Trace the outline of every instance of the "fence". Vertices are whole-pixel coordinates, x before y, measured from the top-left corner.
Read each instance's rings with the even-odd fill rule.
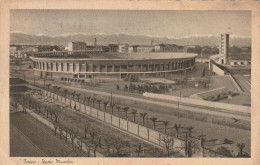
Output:
[[[177,138],[174,138],[163,133],[157,131],[138,124],[121,118],[97,109],[90,107],[86,105],[73,100],[68,99],[60,96],[60,97],[59,101],[64,102],[65,102],[65,98],[66,100],[66,105],[71,105],[73,111],[75,104],[78,110],[84,114],[95,118],[101,121],[111,125],[117,128],[127,132],[151,143],[165,148],[163,140],[163,138],[167,136],[171,138],[172,139],[174,144],[171,149],[177,148],[183,154],[185,154],[185,149],[184,151],[185,146],[185,142],[184,141]],[[49,91],[47,91],[43,89],[41,89],[41,93],[45,96],[53,96],[54,94]],[[56,97],[57,99],[57,94]]]

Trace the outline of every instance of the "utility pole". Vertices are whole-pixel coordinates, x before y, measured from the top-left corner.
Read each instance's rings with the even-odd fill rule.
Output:
[[[113,102],[112,101],[112,88],[111,91],[111,106]]]

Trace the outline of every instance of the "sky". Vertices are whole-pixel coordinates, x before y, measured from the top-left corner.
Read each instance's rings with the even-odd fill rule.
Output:
[[[199,35],[218,35],[222,33],[229,33],[233,35],[244,36],[246,37],[251,36],[251,11],[176,11],[170,10],[166,11],[142,10],[11,10],[10,31],[13,32],[20,32],[28,34],[39,35],[55,36],[67,34],[81,33],[90,34],[109,34],[124,33],[132,35],[142,35],[158,37],[180,38],[188,36]]]

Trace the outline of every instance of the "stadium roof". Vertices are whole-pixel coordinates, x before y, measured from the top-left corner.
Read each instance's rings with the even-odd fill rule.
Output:
[[[90,52],[82,53],[81,51],[81,54],[71,54],[66,57],[67,56],[54,56],[48,55],[44,56],[44,54],[40,53],[42,55],[38,56],[40,58],[64,58],[69,59],[73,58],[78,59],[80,58],[85,59],[135,59],[139,60],[144,59],[171,59],[188,58],[192,58],[197,57],[197,54],[187,53],[163,53],[165,52],[159,53],[127,53],[109,52]],[[37,56],[36,54],[35,58],[37,58]]]

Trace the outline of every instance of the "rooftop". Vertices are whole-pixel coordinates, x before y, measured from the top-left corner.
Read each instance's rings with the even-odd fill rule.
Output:
[[[78,58],[85,59],[171,59],[186,58],[190,58],[197,57],[197,54],[187,53],[142,53],[144,52],[136,53],[129,53],[109,52],[100,52],[95,51],[91,52],[83,51],[74,51],[74,54],[67,54],[67,57],[63,55],[51,55],[51,53],[57,54],[57,52],[41,53],[36,53],[34,54],[36,58],[39,57],[58,58],[75,58],[80,59]],[[69,53],[65,51],[61,51],[66,54],[67,53]]]

